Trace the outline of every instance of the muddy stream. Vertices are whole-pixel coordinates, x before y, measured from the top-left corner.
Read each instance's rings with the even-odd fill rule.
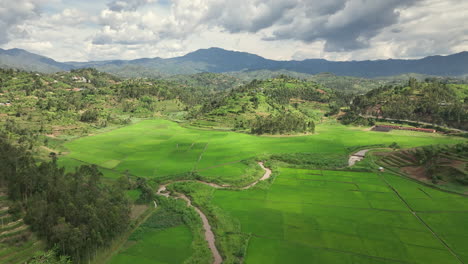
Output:
[[[186,201],[188,206],[193,208],[197,212],[201,219],[203,224],[203,228],[205,232],[205,239],[208,243],[209,248],[212,253],[213,257],[213,264],[221,264],[223,260],[216,246],[215,241],[215,236],[211,228],[211,226],[205,214],[198,208],[192,205],[191,201],[186,195],[177,193],[174,198],[177,199],[181,199]],[[229,188],[235,188],[229,185],[220,185],[212,183],[196,180],[182,180],[178,181],[172,181],[160,186],[157,192],[157,195],[168,197],[172,194],[167,190],[167,186],[174,183],[181,182],[198,182],[218,189]],[[263,181],[269,179],[272,173],[271,169],[264,167],[264,162],[258,162],[259,166],[265,171],[264,175],[258,180],[244,187],[238,189],[245,190],[251,188],[256,185],[259,181]],[[154,202],[155,207],[158,205]]]

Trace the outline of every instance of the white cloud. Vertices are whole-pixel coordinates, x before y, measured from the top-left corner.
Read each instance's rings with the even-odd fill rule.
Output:
[[[40,12],[40,4],[44,1],[26,0],[18,0],[14,1],[8,0],[0,0],[0,32],[2,32],[0,35],[0,44],[6,43],[13,37],[18,34],[23,36],[27,33],[18,29],[17,26],[24,22],[24,21],[38,17]]]
[[[436,54],[446,54],[468,50],[468,25],[465,19],[468,2],[464,0],[334,0],[327,1],[311,0],[172,0],[170,4],[161,0],[113,0],[105,6],[98,2],[94,11],[89,6],[94,2],[86,0],[86,4],[64,0],[0,0],[0,30],[7,33],[0,36],[0,45],[5,48],[17,47],[23,48],[62,60],[132,59],[142,57],[167,57],[178,56],[197,49],[215,46],[235,50],[251,52],[268,58],[284,60],[288,59],[323,58],[336,60],[394,58],[413,58]],[[51,1],[60,2],[62,9],[47,13],[41,12],[41,8],[50,6]]]
[[[126,11],[130,10],[134,11],[139,7],[155,2],[155,0],[114,0],[108,4],[108,6],[110,10],[119,12],[122,11]]]

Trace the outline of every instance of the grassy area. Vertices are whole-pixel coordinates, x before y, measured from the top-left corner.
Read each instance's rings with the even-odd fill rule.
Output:
[[[281,168],[271,188],[242,191],[215,190],[211,203],[241,223],[241,233],[251,234],[246,256],[245,263],[423,263],[460,263],[458,259],[448,250],[444,243],[460,258],[467,262],[466,238],[468,234],[462,227],[467,219],[468,199],[463,197],[438,191],[390,174],[379,175],[375,173],[309,170]],[[412,214],[413,210],[424,222]],[[430,229],[435,230],[435,235],[431,233]]]
[[[394,131],[387,133],[365,131],[336,124],[317,126],[317,134],[298,137],[261,137],[238,133],[203,130],[192,128],[184,128],[173,122],[162,120],[146,120],[133,125],[98,135],[78,139],[64,144],[72,153],[60,159],[73,159],[96,164],[109,170],[108,177],[114,177],[127,170],[134,175],[157,178],[197,171],[208,180],[221,180],[227,183],[239,183],[239,177],[245,175],[241,164],[225,166],[229,174],[236,176],[219,179],[219,175],[213,167],[244,160],[264,154],[298,153],[302,152],[324,154],[347,154],[346,148],[357,146],[376,144],[389,144],[396,141],[401,147],[409,147],[434,144],[450,144],[464,141],[459,138],[408,131]],[[69,161],[64,161],[64,166]],[[214,172],[210,173],[210,167]]]
[[[189,228],[184,225],[179,225],[179,226],[162,229],[151,229],[146,231],[144,235],[135,242],[131,240],[127,248],[114,257],[112,259],[109,263],[113,264],[126,263],[132,263],[171,264],[171,263],[176,264],[183,263],[183,261],[191,255],[190,245],[192,241],[192,235]]]
[[[169,208],[163,208],[156,211],[142,224],[133,232],[119,253],[112,258],[109,263],[113,264],[124,263],[175,263],[182,263],[192,255],[193,251],[191,247],[193,237],[189,226],[185,224],[182,213]]]

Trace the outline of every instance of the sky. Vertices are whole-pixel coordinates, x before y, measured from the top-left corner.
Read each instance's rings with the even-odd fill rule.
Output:
[[[198,49],[215,47],[252,53],[274,60],[302,60],[312,58],[335,60],[413,59],[433,55],[446,55],[468,50],[468,0],[126,0],[0,0],[0,49],[20,48],[49,57],[59,61],[86,61],[161,57],[166,58],[180,56]]]

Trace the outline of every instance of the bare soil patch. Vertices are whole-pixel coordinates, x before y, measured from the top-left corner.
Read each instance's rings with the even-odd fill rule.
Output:
[[[407,166],[409,167],[404,167],[400,168],[400,170],[412,178],[421,181],[426,182],[430,181],[430,177],[428,177],[426,171],[423,167],[413,166]]]
[[[131,210],[131,214],[130,215],[133,220],[138,218],[141,215],[148,209],[148,205],[134,205]]]

